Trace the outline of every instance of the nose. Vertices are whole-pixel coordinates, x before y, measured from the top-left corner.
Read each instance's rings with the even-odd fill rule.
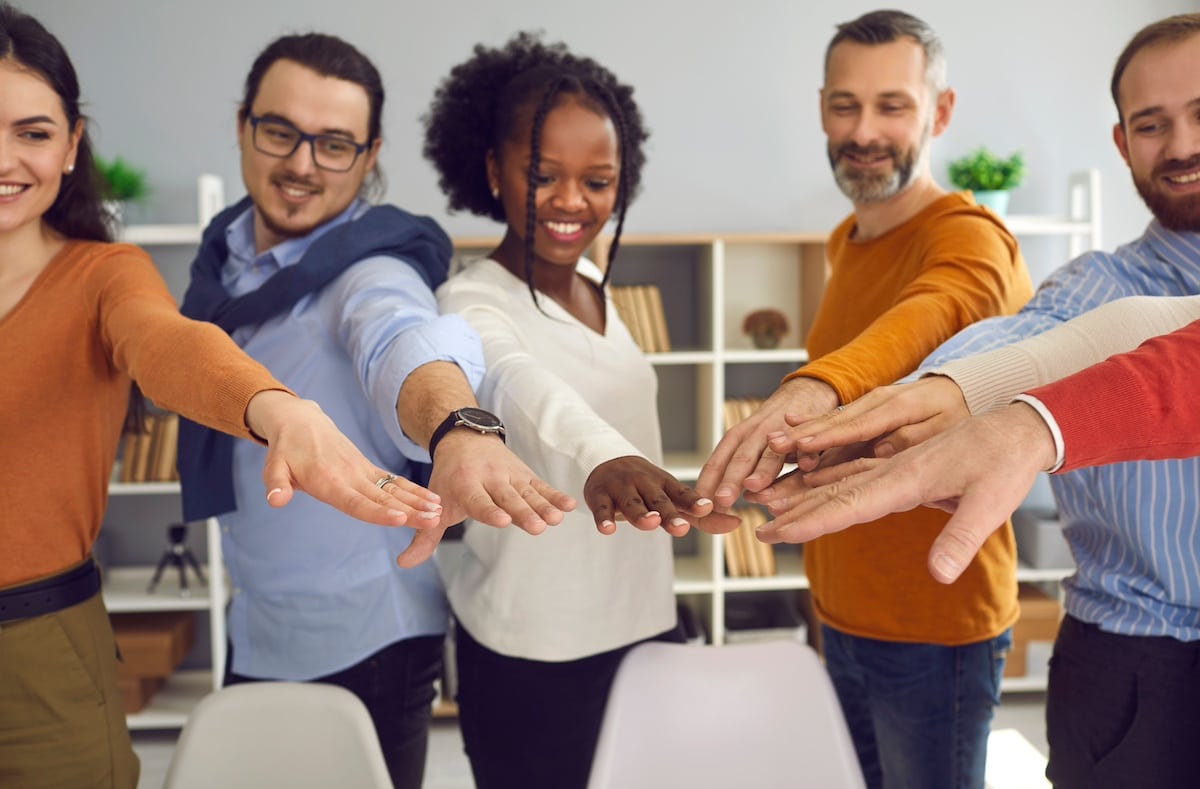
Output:
[[[296,148],[284,161],[288,170],[299,175],[307,175],[315,172],[317,168],[315,161],[315,140],[302,140]]]
[[[851,137],[852,141],[862,147],[866,147],[879,140],[879,125],[877,115],[869,108],[864,108],[858,115]]]
[[[565,178],[558,181],[554,186],[554,191],[552,197],[552,205],[563,210],[582,210],[586,205],[585,192],[580,183],[574,179]]]
[[[1190,118],[1187,122],[1175,123],[1171,125],[1168,138],[1166,142],[1165,158],[1171,160],[1186,161],[1200,155],[1200,120]]]

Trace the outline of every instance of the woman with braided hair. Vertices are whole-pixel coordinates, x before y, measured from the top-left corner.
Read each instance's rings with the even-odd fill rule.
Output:
[[[711,516],[712,504],[662,470],[655,373],[614,311],[605,290],[628,205],[638,190],[647,135],[632,89],[596,62],[522,32],[498,50],[481,45],[442,82],[426,119],[425,156],[435,165],[450,206],[506,223],[498,247],[448,280],[437,292],[441,311],[461,313],[482,338],[487,371],[477,397],[506,423],[511,448],[549,483],[588,502],[596,529],[579,510],[534,541],[512,531],[466,527],[464,555],[447,588],[457,623],[458,699],[465,745],[478,787],[585,787],[610,685],[622,657],[634,644],[651,639],[677,639],[670,535],[682,535],[704,515],[737,525],[730,516]],[[605,271],[582,255],[615,213],[617,223]]]

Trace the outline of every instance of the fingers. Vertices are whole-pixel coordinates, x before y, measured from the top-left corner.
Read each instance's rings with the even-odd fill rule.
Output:
[[[813,419],[795,420],[788,418],[790,427],[771,441],[773,451],[785,453],[791,451],[810,453],[871,439],[902,426],[915,417],[912,413],[898,408],[894,402],[897,398],[896,387],[881,387],[840,408]]]
[[[1003,522],[997,524],[995,510],[983,505],[982,498],[963,496],[950,520],[935,540],[929,552],[928,567],[935,580],[949,585],[959,577],[976,555],[986,540]]]
[[[726,433],[702,468],[696,488],[705,497],[713,498],[717,511],[728,511],[740,496],[746,479],[756,467],[766,445],[765,438],[758,435],[752,428],[758,421],[750,419],[743,422]]]
[[[412,568],[427,560],[434,552],[450,524],[440,524],[435,528],[415,531],[412,542],[397,558],[397,565],[403,568]]]

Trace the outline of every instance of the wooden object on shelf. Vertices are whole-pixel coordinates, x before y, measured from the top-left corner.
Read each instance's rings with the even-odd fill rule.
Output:
[[[767,577],[775,575],[777,571],[773,547],[757,539],[755,530],[768,520],[762,510],[756,507],[736,507],[732,512],[742,521],[736,530],[725,535],[726,576],[731,577]]]
[[[149,612],[111,614],[111,621],[120,657],[117,664],[119,677],[167,677],[175,670],[193,646],[195,638],[195,613],[191,611],[157,611]]]
[[[1060,603],[1045,593],[1036,585],[1022,582],[1018,587],[1018,601],[1020,608],[1020,616],[1012,631],[1013,645],[1005,664],[1004,677],[1021,677],[1027,674],[1027,656],[1030,644],[1034,642],[1053,642],[1056,638],[1062,611]]]
[[[164,412],[146,415],[144,432],[126,434],[123,440],[120,482],[131,483],[173,481],[177,479],[176,462],[178,435],[178,414]]]
[[[670,351],[670,341],[660,291],[656,285],[636,285],[610,286],[610,293],[613,303],[622,321],[627,327],[634,340],[644,353],[665,353]]]
[[[723,407],[723,419],[724,429],[727,431],[745,419],[751,416],[765,401],[761,398],[735,398],[725,400]]]
[[[144,709],[151,699],[163,686],[166,680],[162,677],[119,676],[118,675],[118,690],[123,712],[127,715],[137,713]]]

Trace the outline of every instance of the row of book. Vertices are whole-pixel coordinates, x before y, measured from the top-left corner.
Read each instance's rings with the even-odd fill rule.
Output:
[[[609,290],[612,301],[622,321],[626,326],[637,345],[646,353],[665,353],[671,350],[669,335],[660,290],[656,285],[642,285],[611,286]]]
[[[728,430],[753,414],[763,404],[764,400],[760,398],[734,398],[723,401],[723,415],[724,429]]]
[[[119,481],[123,483],[173,481],[178,479],[176,461],[179,423],[177,414],[169,412],[146,414],[144,432],[127,433],[123,440]]]
[[[776,575],[776,563],[772,545],[764,543],[756,538],[755,529],[767,521],[765,513],[756,507],[736,507],[732,512],[737,515],[741,523],[736,530],[725,535],[724,546],[726,573],[728,577],[761,577]]]

